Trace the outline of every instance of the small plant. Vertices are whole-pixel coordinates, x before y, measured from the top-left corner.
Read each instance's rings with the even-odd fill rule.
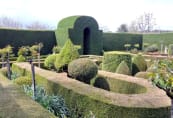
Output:
[[[155,44],[149,46],[144,50],[147,52],[157,52],[159,50],[157,45]]]
[[[56,116],[60,117],[61,118],[65,118],[70,116],[70,114],[69,110],[65,104],[64,100],[61,96],[55,95],[57,96],[53,95],[49,95],[51,96],[47,95],[47,94],[44,88],[42,87],[37,86],[36,89],[36,95],[34,99],[36,101],[51,112]],[[24,89],[25,93],[31,97],[33,96],[33,91],[31,87],[27,85],[24,85]]]
[[[26,60],[26,58],[22,55],[21,55],[17,58],[17,62],[25,62]]]
[[[126,49],[127,52],[128,50],[131,46],[131,44],[126,44],[124,46]]]
[[[55,69],[54,64],[55,61],[58,54],[54,54],[47,56],[47,57],[44,62],[44,66],[49,69]]]
[[[68,75],[73,78],[74,78],[83,82],[90,83],[90,80],[97,75],[98,69],[96,64],[90,60],[88,59],[80,58],[82,59],[78,59],[71,62],[68,67]]]
[[[17,78],[14,80],[14,84],[15,83],[21,86],[22,85],[27,85],[31,86],[32,84],[32,79],[26,76],[22,76]]]
[[[53,54],[56,54],[60,52],[61,51],[61,47],[59,46],[54,46],[52,50]]]

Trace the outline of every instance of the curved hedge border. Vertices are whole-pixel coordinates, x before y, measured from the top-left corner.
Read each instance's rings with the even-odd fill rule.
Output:
[[[57,93],[62,95],[64,98],[69,108],[75,112],[77,112],[80,116],[84,116],[88,114],[90,110],[96,117],[101,118],[157,118],[169,118],[170,116],[170,110],[171,102],[169,98],[167,97],[165,92],[149,84],[147,80],[141,79],[136,78],[118,74],[112,73],[111,72],[99,71],[99,75],[108,76],[112,78],[117,78],[121,80],[136,83],[147,88],[147,92],[146,93],[138,94],[122,94],[118,93],[110,92],[97,88],[91,86],[78,81],[73,79],[68,78],[65,73],[60,74],[42,69],[36,67],[35,70],[36,70],[37,80],[37,84],[39,84],[44,85],[47,89],[51,94],[51,92],[55,94]],[[13,70],[20,71],[26,70],[26,74],[30,76],[31,76],[30,69],[30,65],[25,63],[15,63],[14,67],[13,65]]]

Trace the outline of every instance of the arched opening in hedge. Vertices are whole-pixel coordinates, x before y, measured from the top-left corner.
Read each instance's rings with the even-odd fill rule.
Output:
[[[83,39],[84,37],[83,42],[83,49],[84,47],[83,51],[84,56],[85,55],[89,53],[90,37],[90,30],[87,26],[84,30],[83,35]]]

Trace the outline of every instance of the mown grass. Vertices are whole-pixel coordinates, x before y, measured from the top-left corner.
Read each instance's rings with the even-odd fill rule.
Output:
[[[50,113],[40,105],[34,101],[28,96],[25,95],[25,94],[19,86],[15,85],[9,80],[7,80],[7,78],[0,73],[0,118],[55,118],[55,116],[54,115]]]

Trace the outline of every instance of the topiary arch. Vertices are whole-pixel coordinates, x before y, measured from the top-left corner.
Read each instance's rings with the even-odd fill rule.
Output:
[[[56,38],[58,45],[62,47],[66,41],[66,40],[70,38],[74,45],[80,45],[81,47],[80,51],[79,49],[80,54],[85,54],[83,55],[92,54],[100,55],[102,52],[103,47],[102,40],[102,31],[97,28],[99,28],[98,25],[97,21],[93,18],[89,16],[71,16],[63,19],[59,22],[57,30],[55,31],[56,37]]]

